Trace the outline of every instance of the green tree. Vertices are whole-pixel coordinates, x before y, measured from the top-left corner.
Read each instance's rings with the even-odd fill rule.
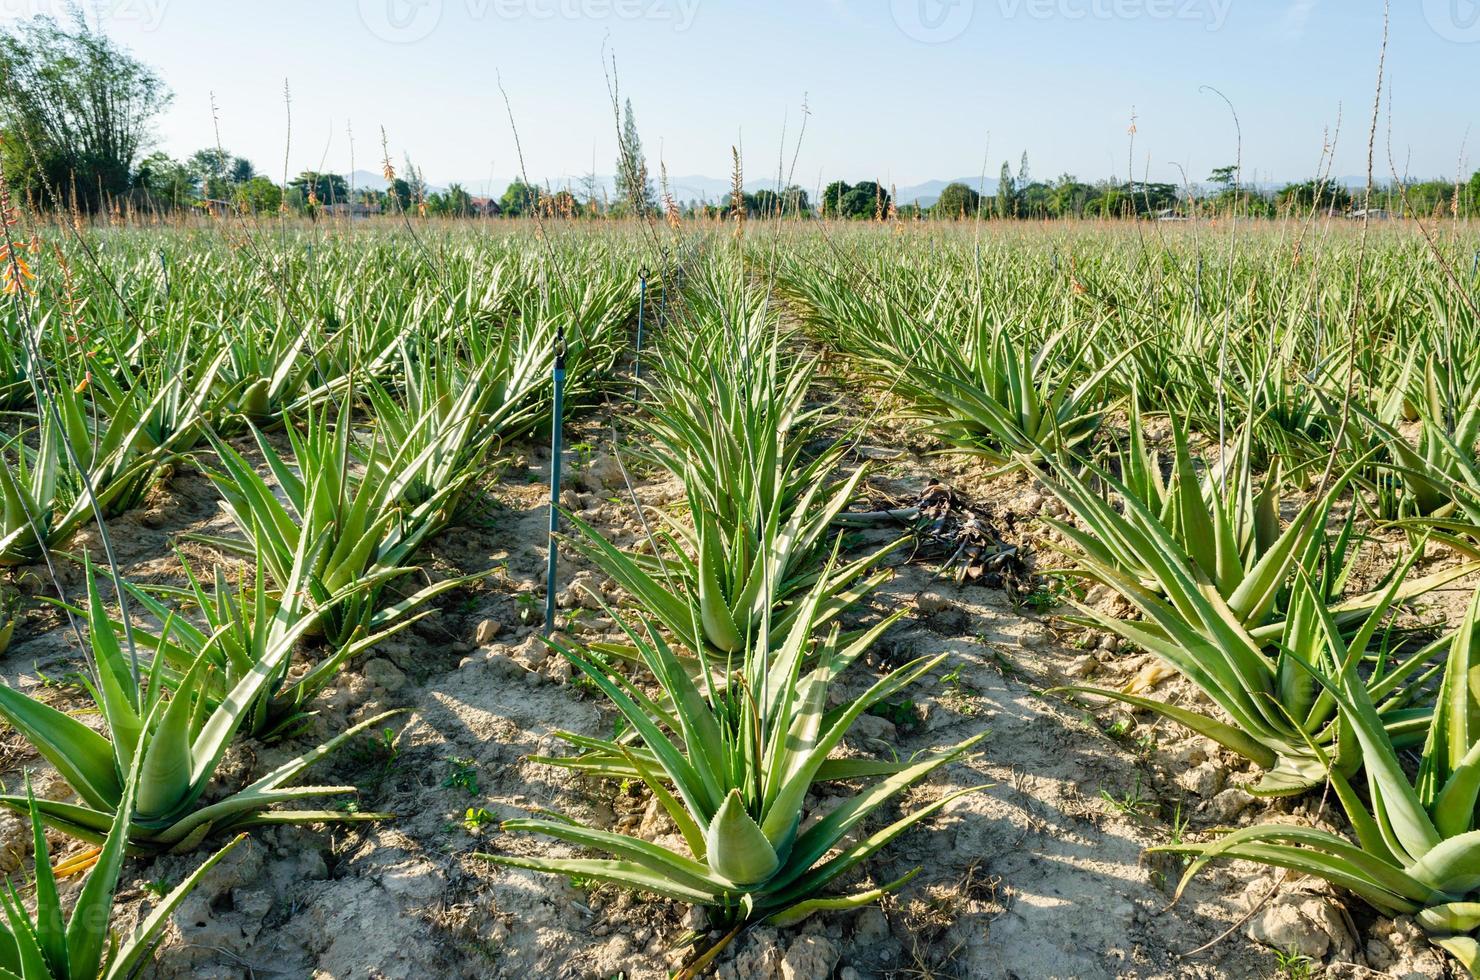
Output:
[[[134,170],[147,144],[152,123],[172,99],[169,90],[152,70],[102,34],[92,31],[78,9],[69,28],[44,15],[22,22],[0,36],[0,125],[5,135],[5,167],[10,181],[36,198],[54,204],[71,202],[88,209],[97,209],[109,198],[126,194],[134,184]]]
[[[452,183],[443,196],[446,203],[448,213],[457,217],[466,217],[472,212],[472,197],[466,189],[459,183]]]
[[[522,216],[532,213],[541,198],[541,190],[537,187],[518,180],[510,184],[500,200],[500,205],[505,215],[514,216]]]
[[[937,217],[952,220],[972,219],[978,216],[981,205],[981,195],[963,182],[956,182],[948,185],[942,191],[940,197],[932,209],[932,214]]]
[[[233,157],[227,176],[233,183],[244,184],[257,176],[254,165],[247,159],[240,157]]]
[[[175,208],[187,206],[198,198],[199,190],[196,180],[189,167],[171,158],[163,152],[155,152],[140,162],[134,180],[135,187],[154,205]]]
[[[1066,173],[1057,178],[1052,184],[1047,197],[1048,212],[1054,217],[1083,217],[1089,202],[1095,197],[1095,189],[1090,185],[1078,181],[1076,177]]]
[[[1276,206],[1279,212],[1287,214],[1314,211],[1324,213],[1344,212],[1352,205],[1351,193],[1344,187],[1334,184],[1329,181],[1312,179],[1305,182],[1290,184],[1281,189],[1276,196]]]
[[[1232,191],[1238,179],[1239,169],[1237,165],[1229,165],[1214,169],[1208,180],[1224,192]]]
[[[1017,182],[1010,168],[1009,163],[1004,162],[1000,170],[998,192],[996,198],[996,210],[999,218],[1004,218],[1015,214],[1017,209]]]
[[[283,199],[283,190],[268,178],[261,175],[255,175],[236,185],[236,199],[244,209],[258,214],[275,212],[280,209]]]
[[[890,194],[876,181],[863,181],[844,194],[841,203],[841,215],[846,218],[861,219],[872,219],[888,212],[890,201]]]
[[[828,184],[823,193],[822,200],[822,215],[826,218],[838,218],[843,216],[842,203],[844,199],[853,188],[844,181],[839,180]]]
[[[346,180],[342,175],[305,171],[291,181],[288,188],[296,193],[293,199],[296,206],[312,211],[311,204],[318,207],[347,202],[349,198],[349,188]]]
[[[384,207],[388,210],[404,213],[410,210],[414,201],[414,192],[413,185],[404,178],[397,177],[386,189],[382,198]]]
[[[632,103],[629,98],[625,104],[624,117],[619,144],[619,159],[617,165],[616,192],[618,205],[640,216],[650,213],[656,209],[656,197],[635,119]]]
[[[185,163],[208,198],[218,200],[231,200],[234,196],[234,189],[253,177],[255,169],[251,163],[243,158],[236,157],[220,148],[210,147],[198,151]]]

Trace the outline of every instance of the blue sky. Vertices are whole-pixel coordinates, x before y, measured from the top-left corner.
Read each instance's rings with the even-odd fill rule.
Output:
[[[283,81],[292,89],[292,140],[287,169],[351,169],[347,126],[354,127],[356,167],[379,170],[381,125],[396,161],[407,150],[433,183],[460,180],[476,190],[494,174],[499,187],[518,171],[514,141],[496,79],[500,73],[512,103],[528,169],[537,178],[613,169],[615,134],[601,61],[603,45],[617,55],[623,94],[632,97],[654,173],[661,155],[672,174],[727,175],[731,144],[742,143],[749,178],[776,173],[785,126],[789,170],[805,98],[811,112],[795,171],[799,183],[877,177],[900,185],[990,171],[1028,151],[1034,176],[1144,174],[1176,181],[1180,163],[1194,180],[1235,158],[1236,134],[1227,106],[1201,86],[1216,86],[1234,102],[1242,120],[1245,165],[1264,179],[1292,179],[1314,173],[1326,138],[1342,120],[1334,172],[1363,173],[1381,30],[1381,3],[1371,0],[558,0],[103,0],[95,4],[108,31],[163,74],[177,98],[157,129],[162,147],[179,156],[214,142],[210,95],[216,95],[223,145],[281,179],[287,139]],[[1480,164],[1480,3],[1475,0],[1398,0],[1389,57],[1392,145],[1399,169],[1423,176],[1454,175],[1470,128],[1467,174]],[[0,18],[60,6],[60,0],[0,0]],[[1384,118],[1377,156],[1385,172],[1388,119]]]

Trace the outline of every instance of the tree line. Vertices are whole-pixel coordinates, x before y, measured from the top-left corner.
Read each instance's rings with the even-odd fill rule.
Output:
[[[1241,185],[1236,166],[1220,167],[1204,182],[1210,191],[1158,182],[1112,179],[1086,183],[1067,173],[1051,180],[1033,180],[1026,152],[1015,170],[1005,161],[993,187],[953,182],[933,202],[901,201],[878,180],[832,181],[815,204],[801,187],[745,192],[737,152],[733,192],[726,201],[675,201],[663,173],[655,187],[629,99],[620,118],[615,190],[610,196],[595,174],[561,190],[515,180],[497,201],[475,197],[458,183],[433,192],[408,159],[399,176],[387,162],[384,188],[354,187],[344,175],[306,171],[280,184],[221,147],[207,147],[182,160],[148,150],[151,127],[173,97],[156,73],[88,24],[78,12],[68,24],[41,15],[0,33],[0,160],[12,189],[35,206],[92,212],[124,202],[136,207],[317,214],[326,210],[452,216],[636,217],[657,220],[697,217],[718,219],[791,217],[863,220],[924,219],[959,220],[1076,218],[1187,217],[1228,214],[1265,217],[1304,213],[1346,214],[1361,206],[1366,197],[1328,180],[1313,178],[1270,191]],[[1377,190],[1372,207],[1396,215],[1480,217],[1480,171],[1466,182],[1420,181],[1389,184]]]

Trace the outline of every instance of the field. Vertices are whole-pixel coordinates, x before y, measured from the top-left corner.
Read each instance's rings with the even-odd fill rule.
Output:
[[[1476,976],[1480,930],[1480,229],[1456,222],[934,223],[307,222],[198,219],[155,228],[37,222],[11,216],[0,354],[0,668],[0,869],[11,876],[0,975],[198,977],[1251,977]],[[558,559],[548,591],[552,470],[558,472]]]

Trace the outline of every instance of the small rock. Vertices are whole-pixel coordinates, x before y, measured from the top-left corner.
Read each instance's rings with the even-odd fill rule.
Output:
[[[1230,823],[1247,810],[1256,802],[1255,798],[1245,790],[1235,787],[1224,790],[1213,797],[1207,804],[1207,814],[1213,821],[1225,824]]]
[[[1297,893],[1276,896],[1249,924],[1247,932],[1250,938],[1274,949],[1297,953],[1317,961],[1322,960],[1334,946],[1338,950],[1354,946],[1341,911],[1333,901],[1321,895]]]
[[[485,619],[478,624],[475,635],[475,642],[479,647],[491,645],[502,629],[502,623],[492,619]]]
[[[517,677],[523,672],[517,663],[502,653],[491,653],[484,662],[488,670],[496,677],[503,679],[513,679]]]
[[[537,671],[551,657],[551,651],[544,641],[538,636],[531,636],[512,650],[512,658],[524,668]]]
[[[1369,966],[1375,970],[1385,971],[1392,967],[1398,962],[1398,958],[1392,949],[1385,943],[1376,938],[1369,940],[1364,951]]]
[[[583,471],[583,483],[588,489],[599,490],[621,486],[625,484],[623,469],[618,460],[610,454],[602,454],[595,457]]]
[[[388,660],[378,658],[366,661],[362,672],[366,680],[372,687],[379,688],[390,694],[400,690],[406,684],[406,677],[397,667]]]
[[[780,977],[784,980],[827,980],[831,978],[840,956],[839,950],[825,937],[817,935],[802,935],[787,950],[780,965]]]
[[[1166,748],[1164,755],[1170,768],[1189,768],[1198,766],[1208,760],[1209,754],[1199,740],[1193,739]]]
[[[1050,517],[1057,518],[1062,518],[1068,514],[1068,508],[1056,497],[1049,497],[1044,502],[1042,508],[1042,512]]]
[[[857,719],[852,728],[851,733],[866,740],[892,743],[897,740],[898,734],[896,726],[886,719],[865,713]]]
[[[936,593],[921,593],[914,598],[915,606],[918,613],[923,617],[932,617],[947,612],[952,611],[955,607],[951,601]]]
[[[562,685],[568,684],[573,674],[573,668],[571,663],[563,657],[550,659],[544,672],[553,684]]]
[[[1067,676],[1082,679],[1093,676],[1101,667],[1099,661],[1092,655],[1084,655],[1072,661],[1066,671]]]
[[[854,927],[854,937],[856,942],[860,944],[872,944],[883,940],[889,936],[890,932],[889,922],[882,909],[875,905],[870,905],[859,912]]]
[[[1177,784],[1189,792],[1201,797],[1208,798],[1216,797],[1223,788],[1226,778],[1226,771],[1215,762],[1206,762],[1195,767],[1181,772],[1176,779]]]
[[[574,609],[579,608],[594,611],[601,609],[604,591],[599,580],[591,572],[581,572],[574,578],[569,586],[557,599],[557,605],[565,609]]]
[[[737,952],[733,960],[722,964],[716,972],[720,980],[774,980],[781,975],[782,952],[777,931],[768,927],[760,927],[751,931],[748,938]]]
[[[0,815],[0,875],[9,875],[20,869],[25,859],[30,854],[33,837],[31,827],[16,815],[7,812]]]

